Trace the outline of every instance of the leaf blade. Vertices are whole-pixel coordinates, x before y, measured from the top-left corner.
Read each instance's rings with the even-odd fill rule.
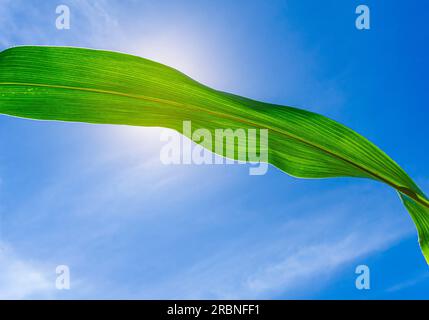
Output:
[[[36,119],[166,127],[182,132],[182,120],[192,120],[194,129],[205,128],[213,132],[217,128],[256,128],[269,130],[269,162],[292,176],[306,178],[322,178],[344,176],[368,178],[388,184],[399,192],[402,200],[416,223],[423,252],[428,262],[429,253],[427,249],[429,230],[425,227],[429,217],[429,202],[424,194],[403,169],[381,150],[356,132],[322,115],[295,108],[265,103],[214,90],[195,81],[174,69],[146,59],[113,52],[74,48],[48,47],[17,47],[0,52],[0,113]]]

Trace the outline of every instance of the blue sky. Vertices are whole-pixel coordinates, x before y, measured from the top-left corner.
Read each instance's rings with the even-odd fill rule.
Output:
[[[394,191],[379,183],[356,179],[303,180],[292,178],[271,166],[266,176],[249,176],[247,166],[162,165],[158,157],[163,144],[158,138],[162,129],[36,121],[0,116],[0,298],[129,298],[159,298],[368,299],[429,298],[429,270],[417,244],[415,228]],[[427,107],[429,102],[426,77],[429,71],[428,53],[428,3],[412,0],[396,4],[386,1],[102,1],[66,1],[0,0],[0,50],[16,45],[31,44],[79,46],[120,51],[146,57],[175,67],[197,80],[214,88],[269,102],[296,106],[321,113],[342,122],[372,140],[401,165],[428,192],[429,186],[427,143]],[[355,28],[355,7],[364,3],[371,8],[371,31],[360,31]],[[369,265],[371,273],[371,289],[362,291],[355,289],[355,267],[361,264]],[[69,5],[71,12],[71,30],[55,29],[55,7],[60,4]],[[56,265],[70,266],[71,290],[55,289]]]

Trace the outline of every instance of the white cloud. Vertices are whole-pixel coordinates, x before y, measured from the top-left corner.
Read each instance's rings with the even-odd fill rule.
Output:
[[[386,289],[386,292],[396,292],[401,291],[405,289],[407,289],[428,279],[429,278],[429,274],[425,273],[418,275],[418,276],[399,283],[390,287]]]
[[[112,37],[120,40],[119,30],[117,22],[108,11],[112,7],[108,1],[102,0],[84,1],[86,0],[72,0],[65,3],[70,7],[71,17],[71,27],[69,31],[57,30],[55,26],[55,20],[57,16],[55,9],[62,2],[49,1],[41,3],[32,3],[28,1],[18,0],[0,0],[0,39],[0,49],[18,45],[75,45],[93,47],[102,47],[104,43],[109,43]]]
[[[46,269],[35,263],[17,256],[11,247],[4,243],[0,243],[0,299],[28,299],[36,297],[39,298],[48,298],[52,296],[55,289],[54,282],[54,277],[50,277]],[[53,271],[51,274],[56,275]]]
[[[303,218],[286,219],[284,225],[273,225],[269,234],[259,234],[256,238],[237,235],[237,240],[220,247],[218,251],[211,254],[185,271],[140,293],[145,298],[167,298],[173,299],[177,298],[196,299],[202,298],[223,299],[293,298],[308,297],[322,289],[333,279],[349,266],[347,270],[353,274],[355,265],[364,263],[368,256],[384,250],[405,237],[415,232],[408,216],[398,214],[398,210],[390,202],[398,199],[384,196],[384,192],[374,188],[371,195],[367,197],[371,203],[370,212],[364,203],[356,209],[356,201],[350,201],[352,197],[364,198],[357,188],[353,187],[329,192],[339,198],[338,203],[325,205],[317,199],[312,199],[319,205],[319,209],[311,209],[310,213],[302,212]],[[329,194],[320,195],[328,201]],[[376,200],[381,198],[385,199],[384,203]],[[306,209],[299,206],[300,211]],[[252,233],[258,234],[256,229]]]

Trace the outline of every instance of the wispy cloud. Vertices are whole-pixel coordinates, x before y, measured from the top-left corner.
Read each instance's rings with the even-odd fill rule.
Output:
[[[376,213],[386,211],[385,204],[377,203],[376,199],[382,194],[373,189],[374,195],[369,197],[374,200],[371,210],[363,213],[346,202],[351,198],[345,194],[351,193],[355,196],[360,193],[354,186],[341,191],[332,192],[339,199],[343,199],[336,204],[326,205],[314,199],[320,209],[304,213],[305,218],[286,219],[284,224],[271,226],[268,233],[259,234],[255,229],[255,237],[240,236],[228,243],[222,243],[218,249],[185,271],[178,274],[139,293],[146,298],[211,298],[216,299],[229,298],[233,299],[274,298],[293,298],[304,297],[323,289],[328,282],[337,277],[346,266],[352,263],[358,264],[363,263],[368,256],[386,249],[414,231],[411,224],[404,224],[404,220],[400,215],[392,219],[390,214],[382,216]],[[329,198],[329,194],[322,194],[321,197]],[[361,210],[367,205],[362,203]],[[354,267],[349,270],[354,273]],[[372,221],[371,216],[376,218]]]
[[[7,243],[0,243],[0,299],[19,299],[42,298],[51,298],[55,290],[54,273],[52,271],[50,276],[45,267],[36,262],[30,261],[22,257],[17,256],[13,249]]]
[[[402,290],[407,289],[416,285],[417,284],[422,282],[428,279],[429,278],[429,274],[427,273],[423,273],[425,274],[421,274],[413,278],[396,284],[386,289],[386,291],[390,293],[395,292],[401,291]]]
[[[110,1],[102,0],[87,1],[83,0],[71,0],[62,2],[48,1],[35,5],[27,1],[19,0],[0,0],[0,27],[2,31],[0,35],[0,47],[6,48],[11,46],[20,45],[72,45],[78,42],[80,46],[98,47],[103,48],[105,43],[110,43],[111,38],[120,39],[121,35],[116,19],[110,14],[108,9],[113,7]],[[58,16],[56,12],[56,7],[61,4],[66,4],[70,9],[70,15],[71,27],[69,31],[57,30],[55,26],[55,21]]]

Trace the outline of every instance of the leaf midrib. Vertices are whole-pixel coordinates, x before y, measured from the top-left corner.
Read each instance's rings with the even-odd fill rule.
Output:
[[[193,105],[175,102],[174,101],[140,95],[131,94],[108,90],[61,85],[41,84],[40,83],[0,82],[0,85],[12,85],[38,87],[45,87],[50,88],[83,91],[94,93],[100,93],[113,95],[167,104],[182,107],[189,107],[197,109],[219,117],[243,123],[255,127],[259,127],[258,125],[252,122],[222,113],[215,112],[210,110]],[[373,172],[369,169],[354,162],[344,157],[330,151],[317,144],[308,141],[295,135],[285,131],[267,126],[266,128],[280,134],[315,148],[333,157],[350,164],[373,177],[391,186],[400,192],[403,193],[429,209],[429,201],[425,198],[408,188],[400,186],[386,178],[378,174]]]

